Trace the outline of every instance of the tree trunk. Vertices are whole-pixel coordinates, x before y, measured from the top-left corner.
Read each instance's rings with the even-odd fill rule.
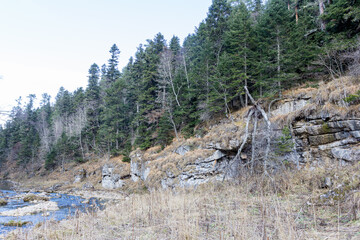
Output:
[[[173,93],[175,97],[175,99],[177,103],[177,105],[180,107],[181,106],[178,99],[178,94],[176,93],[174,84],[172,75],[170,66],[169,68],[169,72],[170,82]]]
[[[173,126],[174,132],[177,139],[179,139],[177,130],[175,122],[174,122],[172,113],[170,109],[168,109],[169,117],[171,122]]]
[[[277,43],[277,70],[278,78],[280,77],[281,69],[280,62],[281,54],[280,50],[281,52],[280,45],[280,31],[278,25],[277,28],[277,35],[276,39]],[[281,98],[281,83],[280,79],[278,79],[279,95]]]
[[[241,155],[242,149],[243,149],[248,138],[248,133],[249,125],[251,118],[254,113],[254,111],[255,110],[251,109],[248,115],[245,130],[245,135],[243,139],[243,141],[240,147],[237,152],[237,153],[233,159],[233,162],[230,164],[228,164],[224,174],[222,182],[223,181],[224,181],[229,170],[234,162],[238,161]]]
[[[189,80],[187,68],[186,64],[185,53],[183,55],[183,62],[185,74],[187,82],[187,86],[189,90],[190,88],[190,81]]]
[[[326,27],[325,23],[321,18],[324,13],[325,6],[324,4],[324,0],[319,0],[318,5],[319,3],[319,15],[320,27],[322,31],[324,31]]]
[[[164,84],[163,89],[163,93],[162,104],[162,108],[165,109],[166,95],[166,87]]]
[[[255,113],[255,117],[254,117],[255,119],[253,128],[252,139],[252,149],[251,166],[251,174],[253,174],[254,167],[255,155],[255,149],[256,135],[257,127],[258,115],[259,114]]]
[[[264,162],[264,173],[268,174],[267,173],[267,166],[268,156],[270,151],[270,147],[271,135],[270,137],[271,131],[271,123],[267,115],[263,109],[257,104],[250,94],[246,86],[245,89],[245,90],[249,97],[249,98],[254,105],[260,112],[264,119],[267,125],[267,132],[266,136],[267,140],[267,145],[265,153]]]
[[[85,159],[83,146],[82,143],[82,137],[80,132],[79,138],[79,142],[82,154],[82,158]]]
[[[119,147],[119,143],[118,138],[119,130],[117,126],[116,135],[116,148],[118,151]]]
[[[209,94],[210,90],[209,87],[210,89],[209,80],[209,64],[207,59],[206,66],[206,103],[208,108],[209,100]]]
[[[247,88],[247,55],[246,51],[247,47],[246,41],[245,39],[245,43],[244,47],[245,51],[244,58],[244,67],[245,81],[245,85]],[[248,98],[246,94],[245,96],[245,105],[247,108],[248,104]]]

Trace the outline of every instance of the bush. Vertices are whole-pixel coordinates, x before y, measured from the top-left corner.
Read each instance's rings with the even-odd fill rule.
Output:
[[[282,155],[290,152],[293,150],[294,144],[292,141],[292,138],[290,130],[286,125],[282,130],[282,136],[278,139],[278,143],[276,151],[277,156],[278,155]]]
[[[53,169],[56,165],[56,155],[57,155],[55,150],[54,149],[50,151],[47,155],[45,161],[45,169],[48,170]]]
[[[124,156],[122,160],[122,162],[125,162],[130,163],[131,162],[131,158],[128,156]]]
[[[360,91],[358,91],[357,93],[358,94],[350,95],[342,100],[346,101],[344,102],[351,104],[349,105],[359,104],[360,102]]]

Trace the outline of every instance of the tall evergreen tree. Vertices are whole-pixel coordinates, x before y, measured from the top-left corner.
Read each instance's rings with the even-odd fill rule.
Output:
[[[86,91],[86,106],[87,122],[86,131],[90,146],[93,148],[96,148],[96,141],[97,133],[100,127],[100,115],[101,93],[99,84],[100,74],[100,70],[97,64],[93,63],[89,69],[88,84]]]
[[[108,61],[108,65],[106,71],[106,76],[105,74],[106,80],[106,87],[110,87],[120,76],[120,72],[118,69],[118,60],[120,53],[120,51],[115,43],[114,43],[109,52],[110,52],[111,56],[109,60]]]

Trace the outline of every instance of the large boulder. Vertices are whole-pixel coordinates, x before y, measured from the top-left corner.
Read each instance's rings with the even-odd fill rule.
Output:
[[[130,155],[131,161],[131,177],[134,182],[141,180],[145,181],[147,178],[150,172],[150,168],[147,161],[143,160],[143,153],[140,151],[135,151]]]
[[[102,187],[106,189],[114,189],[121,188],[124,184],[123,180],[121,178],[120,174],[115,173],[115,166],[112,164],[105,164],[102,169]]]

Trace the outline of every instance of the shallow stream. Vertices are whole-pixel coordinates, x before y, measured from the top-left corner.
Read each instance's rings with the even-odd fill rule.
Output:
[[[41,222],[52,219],[55,220],[61,220],[73,215],[78,211],[94,211],[102,207],[98,199],[92,198],[87,201],[81,197],[64,194],[54,193],[50,193],[45,195],[47,197],[51,199],[49,200],[58,203],[59,210],[55,211],[49,211],[48,214],[44,214],[44,212],[38,213],[32,215],[20,216],[0,216],[0,235],[3,235],[17,227],[4,226],[4,222],[5,223],[12,221],[18,222],[19,221],[23,222],[26,221],[31,222],[28,224],[23,226],[23,228],[31,227]],[[12,210],[23,207],[35,204],[35,203],[24,202],[23,197],[27,194],[35,194],[37,195],[41,193],[34,192],[30,193],[18,192],[11,190],[5,185],[0,182],[0,198],[5,199],[8,203],[4,206],[0,206],[0,213],[5,211]]]

